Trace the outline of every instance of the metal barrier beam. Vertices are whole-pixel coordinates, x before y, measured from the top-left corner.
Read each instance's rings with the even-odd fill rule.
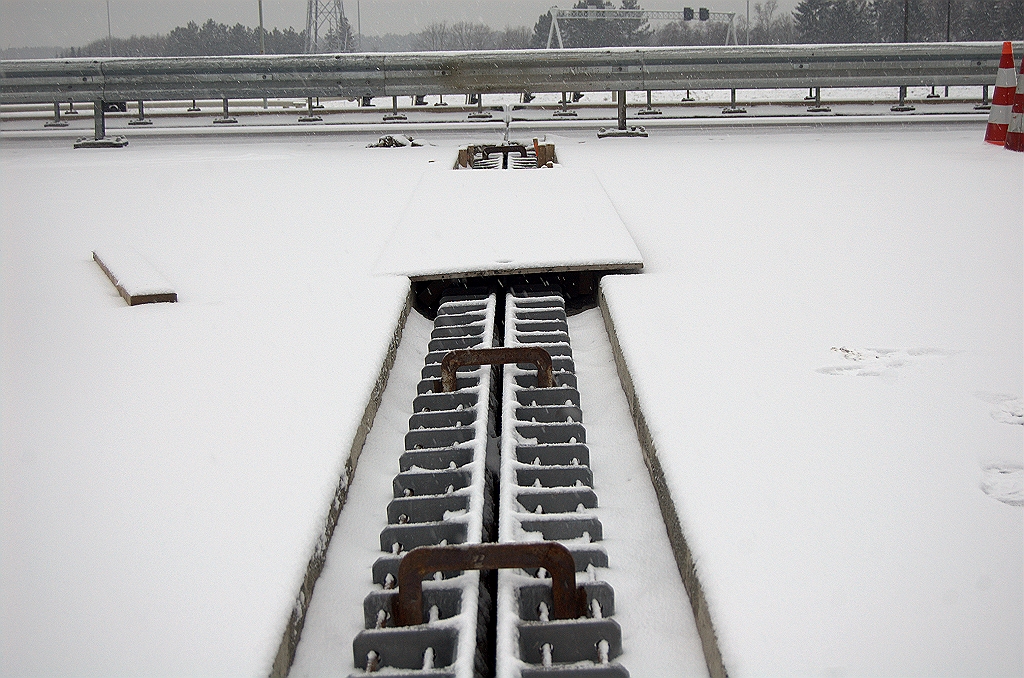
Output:
[[[202,99],[396,96],[445,94],[632,90],[913,86],[922,85],[994,85],[1002,43],[941,43],[618,48],[585,49],[268,56],[116,58],[0,61],[0,104],[57,102]],[[1015,47],[1024,52],[1024,41]]]

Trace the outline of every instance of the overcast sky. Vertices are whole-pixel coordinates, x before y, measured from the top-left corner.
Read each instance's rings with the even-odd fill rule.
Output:
[[[534,25],[539,15],[555,4],[565,8],[571,7],[574,0],[358,0],[343,0],[344,11],[355,28],[358,7],[363,34],[405,33],[417,31],[436,21],[481,21],[496,29],[507,26]],[[0,0],[0,48],[21,47],[61,47],[80,46],[107,34],[106,0]],[[164,33],[191,20],[201,23],[209,18],[228,24],[258,25],[257,0],[109,0],[112,34],[117,37]],[[263,0],[265,27],[272,27],[304,29],[307,0]],[[747,0],[640,0],[646,9],[680,9],[685,5],[707,5],[714,11],[746,12]],[[791,9],[796,0],[781,0],[778,5]]]

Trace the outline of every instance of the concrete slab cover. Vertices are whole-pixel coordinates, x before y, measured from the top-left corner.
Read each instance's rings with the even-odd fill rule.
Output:
[[[600,182],[591,171],[558,167],[550,169],[527,170],[429,171],[423,175],[375,267],[379,273],[407,275],[414,280],[490,275],[505,272],[532,272],[578,270],[640,269],[644,265],[640,253]]]

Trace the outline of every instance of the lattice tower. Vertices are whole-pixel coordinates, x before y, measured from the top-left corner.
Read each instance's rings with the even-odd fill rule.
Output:
[[[342,0],[308,0],[307,11],[305,53],[339,52],[347,50],[348,32],[348,23],[345,18]]]

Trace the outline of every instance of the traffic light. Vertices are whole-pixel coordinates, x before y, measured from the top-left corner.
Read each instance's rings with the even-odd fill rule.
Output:
[[[709,9],[705,8],[699,8],[699,21],[707,21],[710,17],[710,13]]]
[[[684,21],[689,21],[694,19],[694,10],[688,7],[684,7],[683,12],[683,17]]]

